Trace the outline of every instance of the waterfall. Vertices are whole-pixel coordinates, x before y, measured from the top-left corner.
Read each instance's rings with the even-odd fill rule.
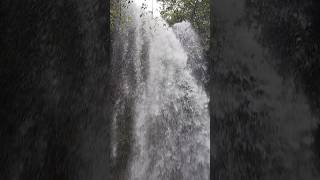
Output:
[[[193,63],[203,68],[206,64],[200,65],[201,51],[196,51],[197,48],[202,49],[197,41],[197,36],[190,26],[185,26],[187,22],[176,24],[174,30],[160,17],[153,17],[142,11],[133,4],[126,10],[130,20],[114,41],[113,63],[117,65],[121,87],[122,94],[118,99],[115,108],[118,108],[113,124],[119,124],[119,110],[123,113],[132,112],[131,118],[125,119],[132,121],[132,140],[129,144],[131,148],[127,166],[127,174],[124,179],[141,180],[172,179],[177,180],[181,179],[202,180],[209,179],[210,159],[210,122],[208,108],[208,98],[201,83],[196,80]],[[123,110],[124,104],[130,99],[130,111]],[[181,42],[184,34],[193,40]],[[117,140],[113,140],[114,151],[119,148]],[[114,134],[119,134],[120,127],[114,127]],[[121,156],[115,152],[112,156]],[[115,139],[116,135],[111,138]]]

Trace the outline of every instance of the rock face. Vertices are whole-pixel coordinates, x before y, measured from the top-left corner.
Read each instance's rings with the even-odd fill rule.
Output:
[[[108,16],[109,8],[108,1],[90,0],[41,0],[33,1],[3,0],[1,4],[1,25],[0,92],[1,105],[0,122],[0,179],[78,179],[108,179],[109,135],[108,99],[109,36]]]
[[[315,18],[317,13],[310,14],[312,5],[318,5],[312,1],[307,2],[301,1],[270,1],[214,0],[212,10],[215,29],[213,35],[212,48],[213,60],[210,66],[210,77],[211,149],[211,178],[216,179],[319,179],[317,159],[318,152],[314,150],[318,143],[319,133],[314,137],[313,132],[317,129],[318,117],[317,112],[318,90],[318,73],[313,67],[318,67],[317,56],[314,47],[318,47],[318,40],[313,32],[317,29]],[[306,75],[306,71],[313,72]]]

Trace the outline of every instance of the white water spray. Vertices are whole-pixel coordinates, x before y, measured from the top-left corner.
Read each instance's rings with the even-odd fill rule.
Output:
[[[135,100],[134,119],[134,142],[129,166],[128,179],[137,180],[179,179],[202,180],[209,179],[210,159],[210,123],[208,109],[208,98],[202,86],[197,83],[192,71],[191,67],[187,65],[188,58],[192,57],[188,49],[183,47],[182,44],[176,34],[184,34],[178,32],[185,30],[182,28],[176,28],[174,32],[160,16],[155,18],[148,15],[140,16],[142,12],[138,8],[131,6],[128,11],[134,17],[129,29],[125,34],[134,33],[135,46],[134,57],[134,75],[137,80],[137,87],[134,91]],[[195,31],[188,35],[196,36]],[[123,52],[129,51],[124,48]]]

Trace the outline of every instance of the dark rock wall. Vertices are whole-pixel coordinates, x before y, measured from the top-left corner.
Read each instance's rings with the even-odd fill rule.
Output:
[[[0,139],[1,143],[0,156],[0,179],[100,179],[108,176],[109,138],[108,132],[109,126],[108,86],[109,50],[108,2],[99,0],[88,1],[84,0],[76,1],[71,0],[65,1],[61,0],[55,1],[41,0],[31,1],[3,0],[1,4],[1,20],[0,27],[1,31],[0,88],[0,98],[1,104],[0,117]]]
[[[319,179],[319,163],[318,157],[319,132],[318,127],[319,119],[317,103],[320,94],[317,93],[319,76],[317,74],[318,68],[318,36],[316,32],[318,28],[317,3],[313,1],[291,1],[213,0],[211,5],[212,19],[212,40],[211,44],[212,58],[210,69],[210,88],[211,138],[211,179]]]

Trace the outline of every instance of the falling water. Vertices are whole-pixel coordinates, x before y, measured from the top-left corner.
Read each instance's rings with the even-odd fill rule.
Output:
[[[133,6],[127,10],[131,20],[125,28],[120,36],[124,39],[122,49],[117,52],[125,55],[113,57],[118,57],[117,61],[123,62],[122,65],[127,67],[123,69],[122,85],[125,92],[123,98],[130,97],[133,102],[133,141],[128,170],[128,174],[127,179],[140,180],[169,179],[177,180],[181,179],[202,180],[209,179],[210,159],[210,125],[208,109],[208,98],[201,84],[198,83],[195,77],[194,64],[199,65],[199,58],[202,57],[196,47],[201,49],[197,40],[197,36],[190,26],[186,26],[187,22],[177,24],[173,30],[161,17],[153,17],[147,14],[141,15],[142,11]],[[191,37],[192,41],[188,41],[180,42],[184,34]],[[117,149],[116,144],[113,149]]]

